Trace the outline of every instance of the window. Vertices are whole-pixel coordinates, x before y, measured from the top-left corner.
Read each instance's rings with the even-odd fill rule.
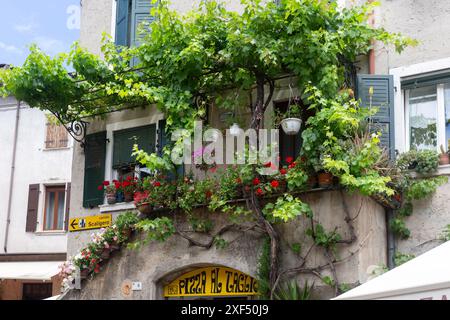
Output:
[[[63,230],[64,226],[65,208],[65,186],[48,186],[45,190],[45,196],[44,219],[44,225],[43,230],[47,231],[52,230]]]
[[[436,83],[428,85],[418,85],[405,89],[405,109],[406,131],[406,142],[409,149],[423,150],[428,149],[435,150],[439,150],[441,145],[448,150],[450,138],[450,84],[442,83]]]
[[[66,128],[62,125],[53,124],[48,122],[46,125],[46,133],[45,148],[47,149],[62,148],[67,147],[68,141],[68,134]]]

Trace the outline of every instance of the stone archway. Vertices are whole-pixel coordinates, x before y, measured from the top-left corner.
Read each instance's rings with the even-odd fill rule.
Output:
[[[258,284],[255,278],[239,270],[227,266],[216,264],[193,264],[172,271],[161,277],[157,283],[158,293],[159,298],[166,299],[204,299],[208,300],[219,299],[248,299],[257,295],[258,291]]]

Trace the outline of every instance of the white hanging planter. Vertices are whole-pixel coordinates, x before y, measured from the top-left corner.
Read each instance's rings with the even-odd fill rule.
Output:
[[[239,135],[241,131],[241,129],[237,123],[234,123],[230,128],[230,135],[233,136],[239,136]]]
[[[295,135],[299,132],[301,125],[302,122],[301,119],[297,118],[286,118],[281,121],[281,125],[284,132],[288,135]]]

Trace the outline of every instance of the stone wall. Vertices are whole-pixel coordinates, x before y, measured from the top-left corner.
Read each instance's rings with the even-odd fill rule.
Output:
[[[84,281],[82,290],[72,290],[64,299],[161,299],[163,285],[178,275],[196,267],[218,265],[234,268],[256,278],[258,261],[261,252],[264,236],[255,230],[246,232],[234,231],[226,233],[222,236],[231,244],[225,249],[211,248],[207,249],[189,245],[187,240],[179,236],[173,236],[163,243],[151,243],[138,250],[131,250],[124,248],[119,252],[114,253],[104,266],[102,271],[93,279]],[[343,261],[335,265],[339,282],[354,285],[367,281],[366,269],[371,265],[386,264],[386,230],[384,209],[371,199],[357,194],[350,195],[339,191],[319,191],[304,194],[300,197],[310,204],[314,213],[314,220],[320,222],[328,231],[336,229],[345,240],[351,237],[349,226],[345,221],[346,216],[350,218],[355,231],[356,239],[352,244],[338,244],[337,256]],[[301,261],[300,256],[291,249],[293,243],[300,243],[302,248],[300,255],[304,255],[311,245],[311,239],[304,235],[304,231],[310,227],[310,221],[302,216],[289,224],[277,225],[282,240],[280,266],[280,271],[297,266]],[[315,298],[329,298],[334,293],[316,277],[312,278],[306,275],[299,275],[301,282],[308,279],[310,284],[314,282],[316,289]],[[328,263],[321,248],[311,250],[306,267],[314,267]],[[229,222],[224,214],[208,213],[204,210],[195,214],[207,215],[214,223],[214,229],[217,230]],[[132,291],[129,296],[122,293],[122,286],[132,281],[140,281],[143,286],[141,291]],[[190,233],[191,237],[198,237],[199,241],[208,242],[208,236]],[[177,227],[185,231],[191,227],[183,220]],[[330,275],[329,269],[324,269],[322,276]]]

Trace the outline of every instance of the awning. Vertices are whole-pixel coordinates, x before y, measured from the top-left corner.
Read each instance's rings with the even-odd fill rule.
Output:
[[[450,300],[450,241],[441,245],[399,266],[333,299],[334,300],[351,300],[374,299],[384,299],[388,300],[393,299],[429,299]]]
[[[0,279],[7,279],[30,280],[51,280],[52,277],[59,273],[59,270],[58,266],[62,264],[62,261],[46,261],[44,262],[41,261],[37,262],[0,262]]]

